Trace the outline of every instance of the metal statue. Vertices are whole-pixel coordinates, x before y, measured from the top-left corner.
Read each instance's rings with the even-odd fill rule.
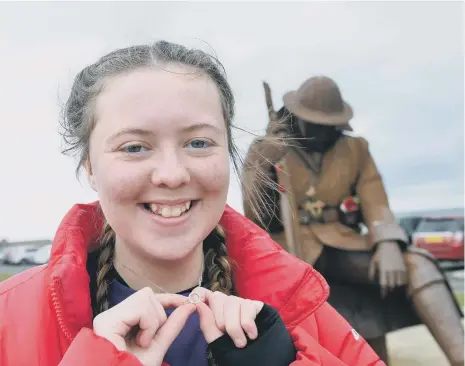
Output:
[[[343,100],[339,87],[331,78],[318,76],[306,80],[297,91],[284,94],[284,106],[278,111],[274,111],[269,85],[264,84],[267,104],[270,120],[265,137],[256,139],[250,146],[245,162],[243,191],[245,215],[267,230],[278,243],[294,255],[311,264],[325,277],[331,287],[329,303],[337,309],[370,344],[383,360],[388,363],[385,337],[388,332],[421,323],[425,324],[446,355],[451,365],[464,365],[464,333],[461,319],[463,315],[444,275],[434,258],[427,252],[412,247],[404,230],[398,225],[390,208],[381,175],[370,152],[368,143],[364,138],[356,136],[349,124],[353,114],[351,106]],[[269,209],[257,212],[252,203],[265,203]],[[245,184],[254,184],[256,195],[245,191]],[[264,176],[274,181],[280,189],[274,189]]]

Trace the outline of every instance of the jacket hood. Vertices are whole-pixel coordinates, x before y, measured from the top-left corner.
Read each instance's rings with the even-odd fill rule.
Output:
[[[227,205],[220,222],[225,231],[228,254],[234,266],[234,277],[236,289],[241,297],[262,301],[271,305],[277,309],[287,326],[291,327],[310,315],[327,300],[329,292],[328,285],[321,275],[308,264],[289,254],[273,241],[267,233],[242,215]],[[103,216],[98,202],[87,204],[77,204],[72,207],[60,224],[53,241],[51,254],[47,269],[47,282],[52,292],[52,300],[60,318],[66,319],[66,325],[73,338],[83,326],[92,327],[92,313],[90,301],[89,278],[86,267],[87,253],[97,246],[103,223]]]

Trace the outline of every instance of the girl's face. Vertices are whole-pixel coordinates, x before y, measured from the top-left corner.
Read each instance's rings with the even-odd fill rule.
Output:
[[[105,217],[116,234],[116,240],[140,255],[154,259],[165,260],[181,259],[194,251],[217,224],[225,208],[229,183],[229,164],[226,127],[219,91],[213,81],[207,76],[184,66],[170,65],[165,69],[140,69],[110,79],[95,102],[95,126],[90,138],[90,152],[87,167],[91,186],[97,191]]]

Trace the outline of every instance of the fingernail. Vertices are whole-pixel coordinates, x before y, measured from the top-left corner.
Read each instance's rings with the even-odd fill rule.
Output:
[[[256,332],[251,332],[249,333],[248,334],[248,335],[250,339],[254,340],[257,336]]]
[[[234,342],[238,348],[243,348],[246,344],[246,342],[242,339],[238,339],[234,340]]]

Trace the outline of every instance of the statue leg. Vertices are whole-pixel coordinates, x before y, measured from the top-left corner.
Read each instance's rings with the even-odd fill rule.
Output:
[[[380,337],[374,338],[368,340],[367,338],[367,342],[380,358],[386,365],[389,365],[388,360],[387,344],[385,335]]]
[[[380,296],[380,290],[377,281],[371,281],[368,277],[368,270],[371,257],[371,253],[367,251],[350,251],[324,246],[322,254],[314,264],[314,268],[322,274],[328,282],[331,290],[328,301],[362,336],[384,363],[388,366],[388,353],[386,335],[391,327],[390,317],[386,316],[385,307],[379,307],[380,303],[384,301]],[[411,307],[411,302],[404,296],[405,303]]]
[[[405,258],[408,271],[409,281],[408,291],[411,298],[420,318],[427,327],[447,357],[451,365],[456,366],[464,366],[464,330],[461,321],[462,314],[458,307],[454,297],[445,277],[439,268],[436,261],[428,252],[414,248],[409,248],[405,254]]]

